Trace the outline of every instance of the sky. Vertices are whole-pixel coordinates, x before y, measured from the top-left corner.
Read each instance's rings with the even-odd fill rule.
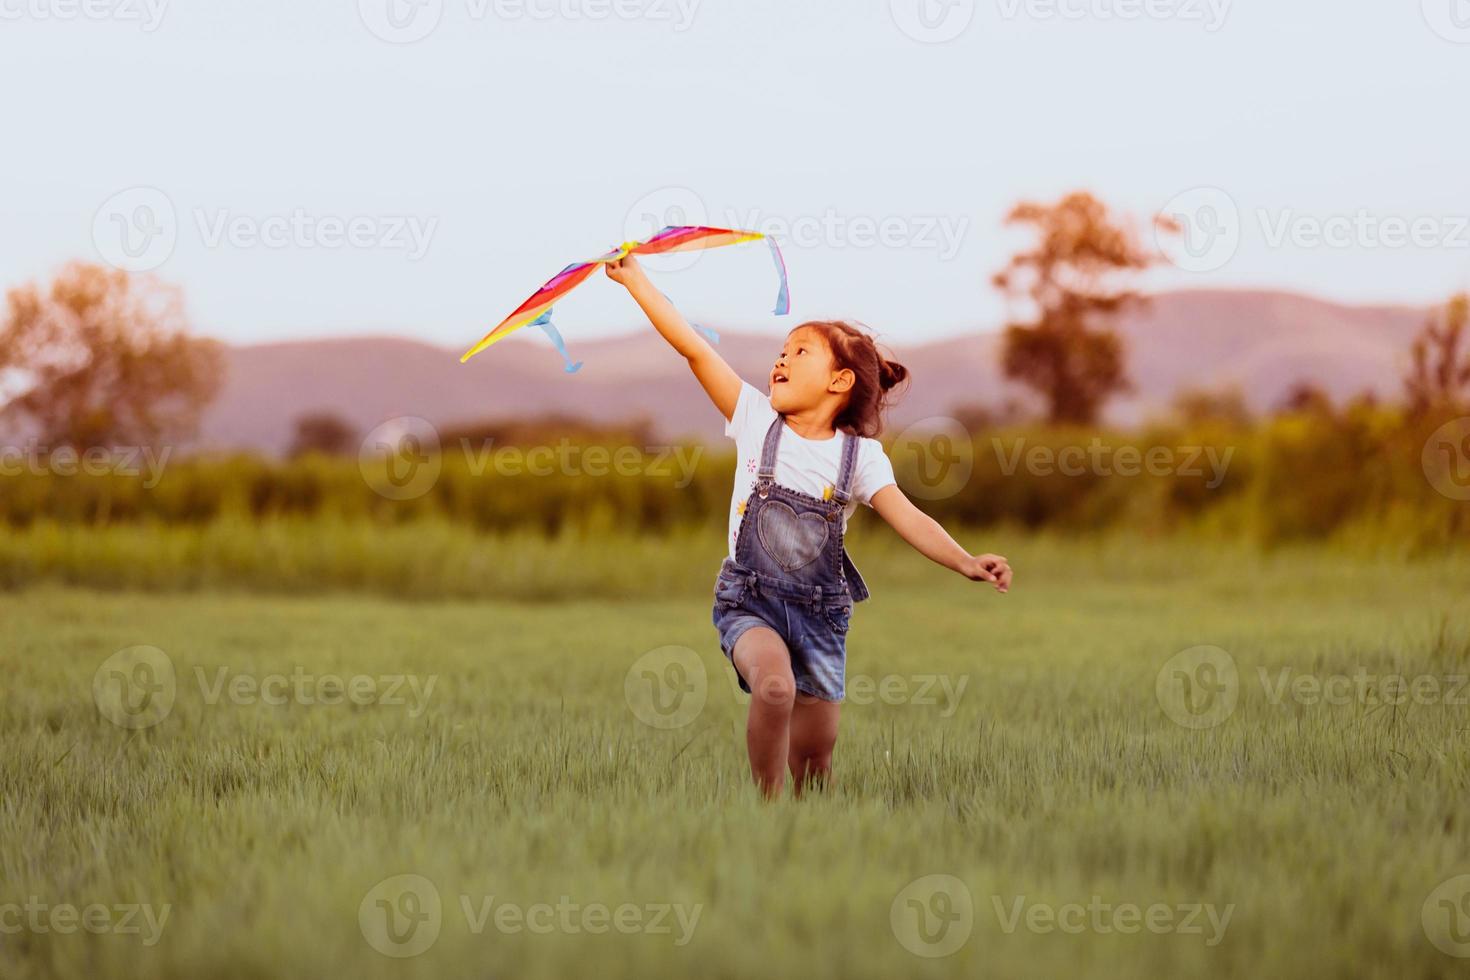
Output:
[[[1470,286],[1470,0],[1346,4],[1321,0],[141,0],[0,0],[0,114],[7,138],[0,194],[0,288],[48,278],[71,258],[110,262],[182,287],[196,331],[236,343],[391,333],[464,349],[564,265],[674,222],[750,227],[776,236],[790,270],[793,320],[769,315],[777,284],[768,252],[755,244],[650,263],[659,284],[691,317],[715,326],[778,332],[797,319],[839,315],[864,321],[891,342],[931,340],[1001,325],[1008,309],[988,280],[1027,239],[1002,221],[1015,202],[1090,189],[1153,241],[1149,216],[1169,212],[1189,233],[1159,245],[1167,260],[1146,278],[1149,288],[1275,288],[1357,303],[1434,303]],[[566,336],[619,334],[640,325],[636,309],[611,281],[592,280],[556,310]]]

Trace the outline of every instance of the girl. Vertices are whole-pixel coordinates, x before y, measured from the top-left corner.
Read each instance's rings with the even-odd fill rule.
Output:
[[[725,432],[736,441],[738,456],[730,516],[729,553],[716,580],[713,619],[743,690],[753,693],[747,723],[747,745],[753,777],[767,798],[779,796],[789,767],[798,795],[806,784],[826,782],[844,693],[846,635],[853,603],[868,598],[868,590],[843,547],[847,521],[859,501],[874,508],[916,551],[972,580],[991,582],[999,592],[1007,592],[1013,575],[1003,555],[967,553],[938,523],[917,509],[895,484],[892,467],[877,439],[889,391],[908,377],[905,367],[882,357],[870,336],[841,321],[807,322],[790,331],[769,376],[769,397],[743,381],[651,282],[632,255],[606,266],[608,277],[625,286],[662,336],[687,360],[696,378],[727,421]]]

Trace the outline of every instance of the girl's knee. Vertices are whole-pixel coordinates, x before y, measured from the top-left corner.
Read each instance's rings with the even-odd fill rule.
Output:
[[[789,666],[757,670],[758,676],[749,679],[753,696],[764,704],[789,710],[795,704],[796,696],[795,681]]]
[[[794,705],[797,692],[790,662],[790,655],[785,645],[774,632],[766,630],[750,630],[737,644],[734,659],[754,698],[767,705],[789,709]]]

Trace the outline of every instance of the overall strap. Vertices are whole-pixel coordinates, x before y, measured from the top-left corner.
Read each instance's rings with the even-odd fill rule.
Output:
[[[845,505],[851,498],[851,486],[854,476],[856,458],[860,443],[860,439],[852,434],[844,432],[843,437],[844,441],[840,468],[837,482],[834,489],[834,496],[838,503]]]
[[[774,483],[777,449],[781,434],[781,430],[784,426],[784,417],[778,414],[769,428],[764,441],[757,482]]]

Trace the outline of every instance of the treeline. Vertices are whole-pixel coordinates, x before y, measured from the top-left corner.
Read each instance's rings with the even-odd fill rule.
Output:
[[[1470,422],[1435,414],[1409,420],[1402,412],[1364,404],[1337,411],[1323,405],[1254,422],[1221,418],[1157,425],[1127,433],[1052,426],[978,427],[964,435],[909,433],[888,445],[901,488],[946,525],[1012,527],[1083,532],[1125,529],[1157,534],[1190,531],[1251,540],[1263,545],[1338,537],[1416,551],[1470,543]],[[734,460],[728,449],[687,446],[650,451],[635,445],[590,444],[564,439],[544,446],[487,448],[468,439],[447,442],[439,453],[389,461],[311,454],[283,462],[247,456],[154,460],[154,465],[61,472],[44,458],[22,467],[12,460],[0,487],[0,522],[16,530],[40,525],[246,525],[301,521],[374,526],[434,523],[499,534],[655,534],[720,527],[726,518]],[[383,482],[383,465],[398,465],[396,481]]]

